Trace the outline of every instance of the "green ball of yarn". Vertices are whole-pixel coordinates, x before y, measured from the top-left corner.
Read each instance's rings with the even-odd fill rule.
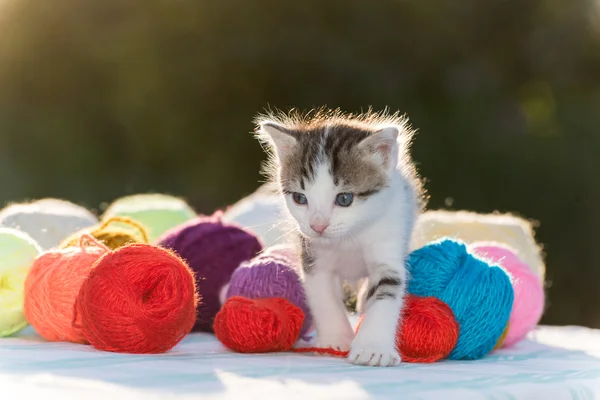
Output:
[[[114,216],[129,217],[143,225],[147,230],[149,241],[154,242],[164,233],[170,229],[188,221],[197,216],[196,212],[183,200],[173,196],[162,194],[138,194],[120,198],[113,202],[104,213],[103,220]]]
[[[24,304],[24,283],[30,268],[37,257],[42,251],[41,247],[26,233],[10,228],[0,228],[0,337],[10,336],[28,326],[23,310]]]

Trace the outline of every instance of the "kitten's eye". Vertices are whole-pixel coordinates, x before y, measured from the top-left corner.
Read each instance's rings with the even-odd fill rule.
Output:
[[[301,205],[306,205],[308,202],[306,197],[304,194],[296,192],[294,192],[293,194],[292,192],[292,197],[295,203]]]
[[[348,207],[353,203],[354,195],[351,193],[341,193],[336,196],[335,204],[342,207]]]

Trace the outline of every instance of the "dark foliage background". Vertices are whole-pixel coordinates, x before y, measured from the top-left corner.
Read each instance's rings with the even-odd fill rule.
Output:
[[[292,2],[224,0],[3,0],[0,4],[0,202],[48,196],[61,197],[95,208],[125,194],[150,191],[167,192],[187,198],[202,213],[233,202],[257,188],[262,151],[250,134],[254,115],[269,106],[307,108],[324,105],[357,112],[370,106],[405,111],[419,131],[413,149],[431,196],[429,206],[490,212],[496,210],[513,212],[539,221],[538,238],[547,252],[550,301],[544,323],[600,326],[600,276],[598,242],[600,187],[597,183],[600,164],[600,5],[590,0],[401,1],[309,0]]]

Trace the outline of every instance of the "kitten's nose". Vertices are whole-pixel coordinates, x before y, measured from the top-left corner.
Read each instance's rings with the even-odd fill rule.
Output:
[[[327,229],[329,225],[321,223],[322,224],[312,224],[310,225],[313,230],[318,233],[321,234]]]

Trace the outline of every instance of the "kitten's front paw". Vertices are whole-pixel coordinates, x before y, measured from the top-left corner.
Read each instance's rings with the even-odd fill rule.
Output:
[[[401,358],[394,346],[387,345],[377,341],[377,338],[369,338],[367,335],[357,336],[351,345],[351,350],[347,359],[352,363],[357,365],[374,366],[381,366],[385,367],[398,365],[401,361]]]

